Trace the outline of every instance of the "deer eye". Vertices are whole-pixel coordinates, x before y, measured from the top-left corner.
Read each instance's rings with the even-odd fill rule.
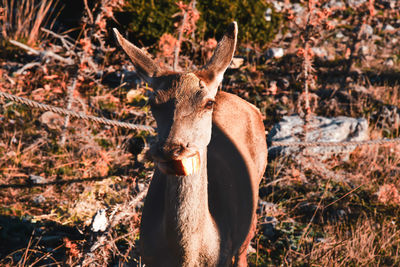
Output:
[[[205,103],[204,108],[207,109],[212,109],[214,107],[215,101],[211,100],[209,100]]]

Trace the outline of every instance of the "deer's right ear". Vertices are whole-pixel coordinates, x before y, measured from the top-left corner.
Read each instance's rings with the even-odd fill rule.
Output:
[[[152,84],[154,79],[161,74],[161,70],[157,64],[148,56],[140,49],[134,45],[122,36],[116,28],[113,28],[114,33],[117,40],[120,45],[130,58],[139,76],[144,79],[147,83]]]
[[[236,22],[232,22],[228,27],[222,39],[218,44],[211,59],[199,72],[200,75],[205,76],[209,87],[215,94],[220,83],[221,83],[224,73],[229,66],[232,60],[235,50],[237,41],[237,37],[238,27]]]

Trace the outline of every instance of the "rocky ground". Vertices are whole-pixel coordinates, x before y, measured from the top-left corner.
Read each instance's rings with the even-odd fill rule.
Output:
[[[151,134],[87,123],[73,118],[67,124],[62,116],[2,100],[0,112],[0,265],[72,265],[141,265],[136,245],[143,197],[152,175],[153,165],[146,156],[146,149],[153,138]],[[331,122],[341,116],[359,119],[359,126],[348,126],[347,136],[338,135],[334,141],[350,140],[359,129],[364,139],[398,138],[400,127],[400,3],[396,1],[333,0],[315,8],[315,22],[306,19],[310,13],[308,3],[271,1],[271,11],[266,10],[266,20],[271,12],[281,13],[285,21],[273,41],[262,47],[252,44],[241,44],[236,54],[238,64],[227,71],[221,89],[238,95],[259,107],[262,112],[266,129],[270,133],[277,133],[272,126],[295,115],[302,122],[319,120],[334,126],[341,124]],[[349,265],[395,266],[400,264],[399,246],[400,234],[400,145],[390,144],[383,146],[350,147],[344,153],[334,150],[320,152],[306,149],[291,150],[285,154],[272,155],[260,188],[259,223],[248,257],[251,266],[292,265],[296,266]],[[126,57],[113,42],[107,42],[90,35],[77,41],[65,36],[48,36],[32,49],[50,51],[74,61],[72,65],[41,54],[37,55],[7,42],[2,43],[0,54],[0,90],[34,100],[107,118],[154,126],[147,102],[148,89],[138,78]],[[298,126],[303,132],[295,137],[302,141],[314,134],[316,141],[322,138],[312,132],[321,126]],[[309,89],[310,107],[306,107],[305,83]],[[107,37],[112,31],[106,28],[101,34]]]

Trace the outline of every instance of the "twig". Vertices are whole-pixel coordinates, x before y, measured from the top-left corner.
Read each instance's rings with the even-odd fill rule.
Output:
[[[68,87],[67,94],[67,104],[66,109],[71,111],[73,99],[74,98],[73,96],[76,85],[76,81],[77,79],[75,78],[72,85]],[[65,116],[64,125],[63,127],[61,140],[60,142],[62,146],[64,146],[66,141],[66,136],[67,130],[69,123],[70,119],[70,115],[69,114]]]
[[[121,205],[116,206],[109,219],[110,225],[111,228],[115,227],[118,224],[129,214],[127,210],[126,211],[126,207],[132,208],[134,210],[138,203],[146,196],[148,189],[147,185],[146,188],[136,195],[136,197],[127,204]]]
[[[68,51],[74,44],[66,39],[69,38],[69,36],[64,36],[53,32],[53,31],[46,29],[42,27],[41,30],[53,36],[54,37],[59,38],[62,43],[65,49],[66,48]]]
[[[325,206],[324,209],[332,205],[341,200],[352,193],[357,190],[364,185],[362,184],[357,187],[353,189],[338,199]]]
[[[307,20],[306,27],[304,31],[304,43],[305,41],[304,48],[303,73],[304,79],[304,84],[305,104],[305,108],[306,112],[305,117],[305,126],[306,130],[310,121],[311,111],[310,105],[309,86],[309,81],[310,83],[309,76],[311,70],[312,58],[313,57],[309,54],[310,48],[311,50],[310,43],[310,35],[311,27],[310,22],[312,15],[313,10],[311,9],[314,8],[309,6],[309,12]]]
[[[175,48],[174,53],[173,70],[176,71],[178,66],[178,60],[181,47],[182,40],[183,36],[183,32],[186,24],[188,11],[185,11],[182,21],[182,24],[180,28],[177,42]]]
[[[82,265],[88,265],[97,261],[98,260],[93,258],[95,254],[98,249],[106,244],[115,243],[116,240],[110,240],[112,237],[110,230],[111,230],[125,218],[129,218],[132,214],[136,213],[136,207],[139,202],[144,198],[147,193],[147,188],[143,189],[134,199],[127,203],[116,205],[109,217],[105,220],[101,218],[98,220],[103,220],[102,223],[105,223],[105,231],[101,230],[97,232],[91,231],[88,240],[89,240],[85,245],[85,250],[86,252],[84,257],[82,260]],[[91,225],[94,224],[97,212]],[[104,262],[108,262],[106,258],[103,258]],[[104,255],[103,253],[103,257],[107,257],[110,255]]]
[[[10,43],[21,48],[30,52],[35,55],[41,56],[45,58],[48,57],[52,58],[59,61],[63,62],[69,65],[71,65],[75,64],[75,61],[70,58],[65,58],[54,53],[55,52],[49,51],[40,51],[30,47],[26,45],[15,40],[10,40]]]
[[[88,14],[89,20],[90,18],[90,23],[93,24],[94,22],[93,16],[90,10],[88,5],[87,0],[84,0],[84,2],[85,8]]]
[[[39,51],[28,46],[19,42],[14,40],[10,40],[10,44],[11,43],[15,45],[32,53],[36,55],[40,55],[40,51]]]
[[[29,63],[24,66],[16,71],[15,74],[19,74],[18,75],[23,73],[26,70],[32,68],[36,66],[40,66],[42,64],[38,62],[32,62],[30,63]]]
[[[328,185],[331,181],[331,179],[329,179],[326,184],[324,190],[324,191],[318,204],[309,222],[303,231],[303,233],[299,241],[299,243],[298,247],[299,247],[303,244],[305,237],[306,239],[309,233],[309,228],[310,228],[312,223],[315,218],[318,211],[319,210],[320,210],[322,206],[322,202],[326,193],[328,190]]]

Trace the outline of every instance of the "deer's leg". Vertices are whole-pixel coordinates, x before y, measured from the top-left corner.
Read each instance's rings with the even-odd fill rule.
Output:
[[[247,267],[247,252],[251,241],[255,235],[256,228],[257,222],[257,217],[256,213],[254,213],[252,223],[250,227],[250,230],[244,242],[235,256],[235,261],[233,266],[242,267]]]

